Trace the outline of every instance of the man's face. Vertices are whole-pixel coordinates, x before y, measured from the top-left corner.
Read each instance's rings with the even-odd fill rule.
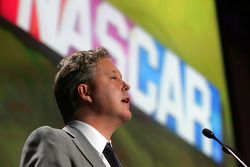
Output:
[[[110,58],[102,58],[97,64],[95,74],[94,72],[93,82],[91,82],[90,89],[90,94],[92,99],[93,107],[96,109],[94,110],[98,112],[103,116],[107,116],[107,118],[112,118],[112,120],[116,120],[124,122],[130,119],[132,115],[129,108],[130,108],[128,92],[129,88],[129,85],[122,80],[122,76],[119,70],[115,67]]]

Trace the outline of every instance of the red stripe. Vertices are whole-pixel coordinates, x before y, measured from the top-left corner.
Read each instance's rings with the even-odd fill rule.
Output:
[[[58,21],[57,26],[59,28],[61,24],[62,19],[65,7],[68,2],[68,0],[61,0],[60,7],[60,12]]]
[[[6,19],[12,23],[16,25],[17,19],[17,13],[19,5],[19,0],[0,0],[0,16],[4,17]]]
[[[33,3],[32,10],[32,16],[31,25],[30,32],[34,38],[39,40],[40,38],[39,23],[37,11],[36,3]]]

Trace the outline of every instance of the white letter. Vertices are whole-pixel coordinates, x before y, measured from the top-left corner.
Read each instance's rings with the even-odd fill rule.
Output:
[[[163,73],[161,77],[160,90],[160,95],[159,106],[156,114],[156,118],[159,122],[165,126],[167,121],[167,118],[170,114],[176,121],[176,129],[178,134],[180,135],[183,130],[182,126],[185,126],[184,119],[183,120],[184,115],[183,108],[183,94],[181,82],[180,60],[179,59],[173,52],[169,51],[167,51],[167,53],[164,58],[163,69]]]
[[[129,82],[131,85],[131,96],[133,101],[136,106],[140,108],[143,112],[146,112],[146,114],[151,115],[156,109],[156,104],[157,88],[155,84],[151,81],[149,80],[147,83],[147,94],[144,93],[140,90],[139,85],[139,73],[140,63],[139,59],[140,49],[141,48],[145,49],[148,53],[149,62],[151,67],[156,69],[159,65],[158,63],[159,59],[156,49],[154,45],[153,39],[141,29],[138,27],[136,27],[132,30],[131,35],[130,41],[129,43],[130,45],[129,50],[130,48],[129,61]]]
[[[107,47],[111,53],[113,57],[115,57],[117,67],[118,67],[121,72],[125,77],[126,79],[126,61],[125,57],[124,48],[122,48],[121,43],[119,43],[118,39],[114,39],[110,33],[109,35],[110,26],[113,26],[122,40],[127,41],[128,37],[129,37],[129,33],[125,17],[117,10],[108,4],[106,3],[102,3],[99,7],[97,12],[97,16],[96,29],[97,36],[101,45]]]
[[[39,23],[39,25],[41,41],[43,42],[56,51],[60,53],[60,49],[59,49],[58,45],[60,42],[58,36],[58,29],[60,21],[60,2],[62,1],[56,0],[47,0],[45,1],[35,1],[37,2],[38,16],[40,25]]]
[[[60,27],[58,43],[59,45],[57,49],[61,52],[59,53],[63,55],[68,54],[70,48],[72,48],[76,50],[85,50],[92,49],[92,31],[91,12],[91,8],[90,1],[88,0],[73,0],[71,1],[66,1],[67,3],[64,12],[62,16],[62,23]]]
[[[211,96],[207,82],[204,77],[203,77],[191,68],[191,67],[187,66],[186,70],[187,74],[186,75],[187,78],[186,89],[187,113],[186,137],[186,138],[191,144],[195,144],[195,123],[199,123],[202,127],[211,128],[210,116],[211,114]],[[212,151],[212,145],[211,140],[204,140],[206,139],[202,140],[205,142],[203,146],[203,150],[206,154],[211,155]],[[197,102],[197,96],[199,96],[199,102]]]
[[[34,3],[33,0],[20,0],[19,3],[20,3],[19,6],[18,14],[17,23],[22,29],[28,32],[29,32],[30,28],[32,10],[32,4]]]

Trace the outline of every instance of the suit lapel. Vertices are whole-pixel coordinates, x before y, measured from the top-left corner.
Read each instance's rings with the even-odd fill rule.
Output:
[[[63,128],[63,129],[66,133],[72,137],[72,140],[75,145],[87,160],[94,166],[101,167],[105,167],[104,163],[103,162],[99,156],[99,154],[89,142],[85,136],[78,130],[68,125]]]

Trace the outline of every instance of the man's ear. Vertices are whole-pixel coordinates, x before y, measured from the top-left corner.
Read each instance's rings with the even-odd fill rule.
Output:
[[[79,84],[77,88],[78,93],[81,99],[82,100],[83,100],[88,103],[91,102],[92,102],[92,100],[89,94],[90,89],[88,85],[86,84],[82,84],[84,83],[80,84]]]

